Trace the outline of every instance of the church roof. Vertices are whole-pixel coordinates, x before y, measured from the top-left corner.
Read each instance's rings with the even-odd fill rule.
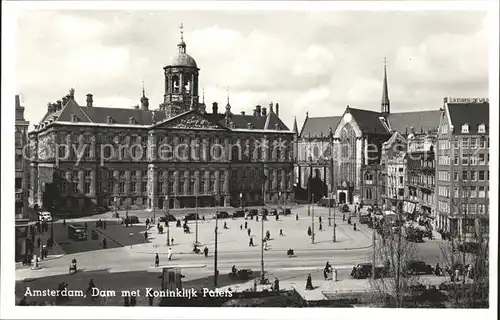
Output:
[[[334,131],[342,117],[340,116],[332,116],[330,117],[307,117],[303,125],[300,135],[302,137],[318,137],[322,135],[327,138],[330,126]]]
[[[354,119],[363,133],[388,133],[380,120],[381,113],[374,111],[353,108],[349,107],[348,109]]]
[[[426,111],[392,113],[387,116],[391,128],[393,131],[397,131],[403,133],[410,132],[410,128],[413,127],[417,133],[421,131],[425,132],[435,130],[439,127],[440,117],[441,112],[438,110],[428,110]]]

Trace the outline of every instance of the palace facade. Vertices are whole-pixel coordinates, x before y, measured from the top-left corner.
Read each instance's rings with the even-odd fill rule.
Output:
[[[203,98],[200,103],[199,88],[199,69],[195,61],[186,51],[186,44],[181,37],[177,53],[164,69],[164,102],[155,110],[151,110],[144,90],[138,106],[126,108],[95,107],[93,94],[87,94],[85,106],[76,101],[74,88],[60,100],[48,104],[46,115],[29,135],[31,158],[29,200],[31,206],[43,206],[45,202],[57,201],[56,212],[84,212],[106,210],[114,207],[135,209],[139,208],[158,209],[203,206],[255,205],[263,202],[293,201],[294,134],[279,117],[279,104],[270,103],[268,107],[256,106],[252,114],[234,113],[228,97],[227,105],[221,111],[216,101],[208,111]]]

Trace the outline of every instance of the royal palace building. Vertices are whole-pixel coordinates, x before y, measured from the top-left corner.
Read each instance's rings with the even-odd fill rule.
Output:
[[[177,53],[164,69],[164,98],[158,109],[151,110],[144,90],[138,106],[126,108],[95,107],[93,94],[87,94],[85,104],[81,105],[76,101],[74,88],[62,99],[47,105],[47,113],[29,136],[31,158],[29,199],[31,207],[55,201],[56,212],[72,212],[106,210],[113,207],[124,208],[175,208],[201,206],[220,206],[261,204],[263,199],[267,202],[293,201],[294,132],[289,130],[279,117],[279,104],[270,103],[268,107],[256,106],[252,114],[234,113],[228,97],[226,106],[221,109],[215,101],[209,111],[199,93],[199,69],[195,61],[186,51],[186,44],[181,37]]]

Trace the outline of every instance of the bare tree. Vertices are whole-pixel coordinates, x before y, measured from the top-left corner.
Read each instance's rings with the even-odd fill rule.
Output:
[[[406,240],[403,234],[403,224],[400,211],[395,225],[384,218],[379,225],[381,231],[377,245],[376,252],[379,260],[384,266],[376,269],[381,271],[375,273],[373,278],[370,280],[370,284],[376,295],[383,300],[385,305],[398,308],[403,307],[404,298],[412,294],[415,287],[419,285],[419,276],[407,274],[407,264],[416,257],[416,248],[414,243]]]

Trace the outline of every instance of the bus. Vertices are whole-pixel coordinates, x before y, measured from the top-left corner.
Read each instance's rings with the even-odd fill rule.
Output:
[[[71,224],[73,225],[68,225],[68,238],[75,240],[86,240],[87,238],[87,234],[84,226],[76,224]]]

